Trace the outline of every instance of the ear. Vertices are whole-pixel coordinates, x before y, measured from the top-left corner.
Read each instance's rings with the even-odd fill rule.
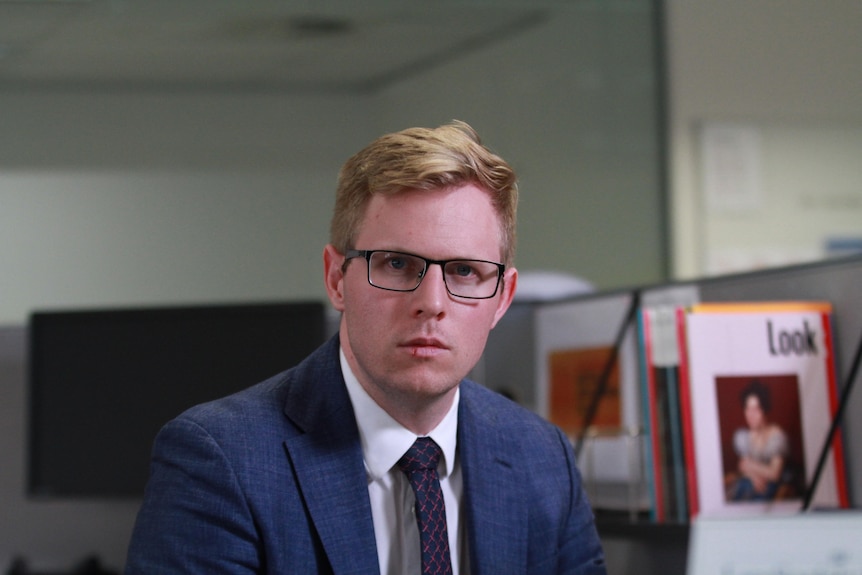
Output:
[[[327,244],[323,251],[324,273],[324,279],[328,297],[333,307],[338,311],[344,311],[344,294],[343,289],[344,285],[343,278],[344,280],[343,266],[345,259],[343,255],[339,253],[333,245]]]
[[[506,312],[511,304],[517,287],[517,281],[518,273],[516,268],[513,267],[506,270],[501,284],[502,293],[500,295],[497,308],[492,325],[492,329],[496,325]]]

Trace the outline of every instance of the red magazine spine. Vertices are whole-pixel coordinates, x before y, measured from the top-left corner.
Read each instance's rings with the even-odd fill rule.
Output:
[[[691,409],[690,381],[686,329],[686,308],[679,307],[676,312],[677,337],[679,352],[679,387],[680,409],[683,438],[683,447],[685,455],[687,491],[690,517],[697,517],[699,510],[699,502],[693,430],[693,425]]]
[[[659,426],[654,365],[652,360],[653,350],[651,315],[648,310],[643,310],[643,333],[646,362],[645,376],[646,380],[646,388],[648,396],[650,440],[649,448],[651,452],[652,469],[651,470],[654,501],[654,515],[655,521],[660,523],[665,521],[665,496],[662,486],[661,463],[661,438],[659,432]]]
[[[826,349],[828,353],[825,358],[829,388],[829,400],[831,417],[835,417],[838,408],[837,381],[835,370],[836,364],[834,355],[833,336],[831,314],[822,312],[821,317]],[[840,433],[836,433],[832,442],[833,456],[835,463],[835,470],[840,507],[846,508],[850,505],[846,480],[846,471],[844,458],[842,437]]]

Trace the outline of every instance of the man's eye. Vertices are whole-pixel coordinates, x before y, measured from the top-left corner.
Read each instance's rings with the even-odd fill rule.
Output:
[[[394,270],[404,270],[407,266],[407,262],[404,258],[396,257],[392,257],[387,260],[387,266]]]
[[[475,274],[475,271],[473,267],[467,263],[463,262],[454,262],[451,268],[453,272],[456,276],[463,277],[468,277]]]

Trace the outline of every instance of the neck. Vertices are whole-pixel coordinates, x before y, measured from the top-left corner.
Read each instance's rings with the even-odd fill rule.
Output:
[[[405,392],[404,397],[394,398],[387,396],[381,396],[373,386],[366,386],[360,382],[375,402],[397,422],[418,436],[426,436],[439,425],[449,412],[452,407],[457,389],[448,390],[445,394],[435,397],[415,397]]]

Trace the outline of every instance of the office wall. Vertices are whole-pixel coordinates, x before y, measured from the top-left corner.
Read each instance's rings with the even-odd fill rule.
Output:
[[[820,255],[829,236],[862,237],[862,123],[862,34],[862,10],[857,0],[737,0],[698,2],[667,0],[667,33],[669,84],[670,180],[673,277],[694,279],[716,266],[715,256],[725,257],[725,266],[785,263]],[[705,197],[703,128],[726,124],[752,133],[755,151],[728,150],[745,166],[728,167],[724,174],[743,186],[752,184],[759,197],[745,209],[710,209]]]
[[[2,307],[7,322],[23,323],[29,310],[62,307],[90,307],[322,298],[322,248],[327,240],[327,224],[331,208],[332,173],[296,170],[288,175],[277,172],[210,172],[173,174],[161,172],[113,172],[15,173],[4,175],[0,200],[4,213],[2,219],[3,269],[16,271],[0,280],[4,296]]]
[[[265,94],[147,93],[122,92],[0,92],[4,137],[0,143],[0,265],[5,272],[0,277],[0,323],[23,323],[32,308],[324,297],[319,261],[327,238],[334,184],[339,166],[347,156],[377,134],[368,101],[360,97],[306,97]]]

